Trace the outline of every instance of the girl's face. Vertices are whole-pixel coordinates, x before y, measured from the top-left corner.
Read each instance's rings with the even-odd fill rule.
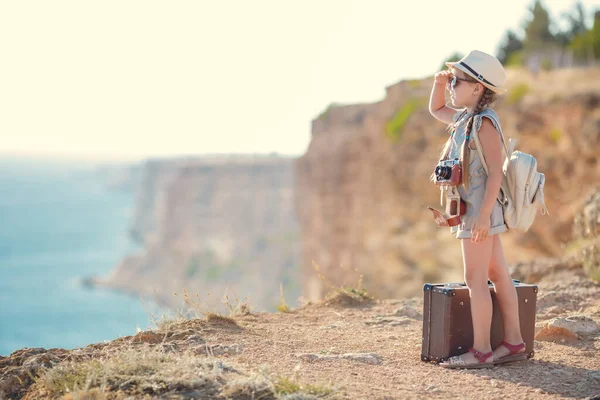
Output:
[[[452,74],[449,79],[447,87],[450,92],[452,104],[459,107],[471,107],[478,99],[473,94],[476,88],[478,82],[458,69],[452,68]]]

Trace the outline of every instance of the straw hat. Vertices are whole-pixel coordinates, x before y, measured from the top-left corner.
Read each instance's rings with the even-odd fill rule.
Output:
[[[445,62],[446,66],[457,68],[478,81],[483,85],[498,94],[504,94],[507,90],[503,87],[506,80],[506,73],[503,66],[497,58],[481,51],[474,50],[457,62]]]

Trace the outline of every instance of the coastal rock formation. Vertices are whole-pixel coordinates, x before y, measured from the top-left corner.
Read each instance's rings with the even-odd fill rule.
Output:
[[[294,304],[299,294],[299,249],[298,230],[293,204],[293,159],[276,156],[215,156],[177,160],[150,160],[144,167],[138,190],[136,210],[131,230],[132,234],[144,247],[141,254],[128,256],[107,277],[93,279],[96,284],[155,298],[171,306],[184,306],[184,290],[195,302],[223,309],[221,298],[226,292],[232,305],[236,303],[235,296],[241,301],[245,298],[261,309],[274,311],[280,299],[280,286],[288,303]]]

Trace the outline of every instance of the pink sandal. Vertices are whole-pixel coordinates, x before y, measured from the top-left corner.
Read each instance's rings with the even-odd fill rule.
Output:
[[[505,341],[502,341],[499,347],[502,346],[506,347],[510,352],[510,354],[499,358],[494,355],[494,364],[502,364],[511,362],[520,361],[524,360],[528,358],[528,354],[526,352],[518,353],[519,350],[526,347],[526,344],[523,342],[517,345],[513,345]]]
[[[495,366],[494,362],[485,362],[486,359],[493,355],[493,351],[487,353],[483,353],[474,349],[475,348],[469,348],[469,352],[473,353],[479,362],[475,364],[467,364],[463,359],[458,356],[451,357],[445,362],[438,364],[445,368],[463,368],[467,369],[484,368]]]

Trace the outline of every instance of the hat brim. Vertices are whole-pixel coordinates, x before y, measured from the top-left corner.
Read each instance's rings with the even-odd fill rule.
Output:
[[[491,86],[480,80],[469,71],[465,68],[461,66],[458,62],[445,62],[445,64],[448,68],[453,67],[460,70],[471,77],[476,80],[484,86],[489,89],[498,94],[503,94],[507,92],[507,90],[503,88]]]

